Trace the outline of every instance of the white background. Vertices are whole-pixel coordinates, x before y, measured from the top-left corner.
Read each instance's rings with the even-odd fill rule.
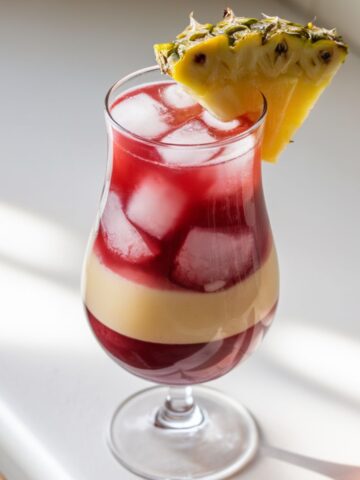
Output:
[[[360,50],[360,31],[358,27],[358,23],[360,19],[360,2],[357,0],[289,0],[289,2],[300,8],[304,14],[310,19],[316,18],[323,23],[326,28],[331,28],[335,27],[346,36],[347,40],[351,42],[352,46],[356,48],[358,53]]]
[[[186,24],[188,11],[194,10],[199,21],[215,21],[229,2],[215,1],[77,1],[15,0],[1,6],[0,45],[1,71],[0,94],[1,117],[0,165],[0,470],[11,480],[129,479],[134,478],[114,462],[104,441],[108,419],[119,401],[147,384],[124,372],[106,357],[88,331],[80,300],[79,281],[83,250],[96,211],[105,172],[106,141],[102,110],[104,93],[115,80],[135,69],[153,64],[152,43],[170,40]],[[280,259],[281,277],[281,299],[276,322],[259,353],[224,378],[212,383],[248,405],[262,424],[267,443],[283,449],[338,462],[360,464],[360,362],[359,247],[360,163],[358,146],[360,59],[353,53],[277,165],[264,165],[264,187]],[[266,453],[238,479],[316,480],[319,475],[270,458]],[[231,5],[239,15],[255,16],[262,12],[287,16],[300,21],[310,20],[283,2],[246,0]],[[337,23],[344,29],[358,12],[343,2],[345,14]]]

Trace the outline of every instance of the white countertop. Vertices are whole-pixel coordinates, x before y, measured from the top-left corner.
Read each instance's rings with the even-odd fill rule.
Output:
[[[81,304],[78,285],[83,250],[100,194],[105,168],[105,131],[102,114],[102,99],[108,86],[123,74],[153,62],[150,44],[170,37],[185,24],[185,13],[194,8],[200,20],[216,18],[226,2],[184,0],[181,7],[167,2],[141,0],[127,7],[125,1],[52,2],[17,0],[2,9],[0,35],[2,67],[1,109],[2,117],[0,205],[0,471],[10,480],[125,480],[135,478],[116,463],[104,442],[108,421],[117,404],[134,391],[149,385],[120,369],[99,349],[87,326]],[[264,186],[280,259],[281,277],[281,298],[277,318],[260,351],[225,377],[210,384],[245,402],[260,422],[268,445],[333,462],[360,464],[360,307],[359,303],[360,239],[360,167],[357,139],[358,128],[360,60],[352,54],[276,167],[264,164]],[[271,458],[267,450],[237,479],[316,480],[320,475]],[[252,2],[243,0],[241,13],[250,16],[262,11],[289,16],[289,10],[275,0]]]

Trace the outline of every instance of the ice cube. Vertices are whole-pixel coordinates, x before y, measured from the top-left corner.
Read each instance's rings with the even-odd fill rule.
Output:
[[[173,131],[161,139],[162,142],[171,143],[178,145],[200,145],[215,142],[216,140],[209,132],[204,124],[197,120],[192,120],[178,129]],[[195,164],[204,162],[210,159],[219,152],[219,149],[212,147],[203,149],[175,147],[159,147],[158,149],[164,161],[169,164],[179,165],[188,164]]]
[[[210,283],[204,286],[204,290],[207,292],[214,292],[221,289],[226,285],[226,281],[222,280],[219,280],[212,283]]]
[[[167,120],[169,115],[166,108],[162,104],[151,97],[151,96],[144,93],[140,93],[121,101],[111,109],[111,114],[115,121],[123,127],[131,132],[146,138],[155,138],[165,133],[168,129],[168,124]]]
[[[243,276],[252,268],[254,261],[253,255],[255,251],[254,236],[249,230],[238,232],[215,231],[212,229],[196,227],[190,230],[175,259],[172,275],[174,281],[184,286],[199,289],[208,292],[213,292],[221,289],[225,286],[239,279]]]
[[[169,106],[175,108],[188,108],[193,106],[197,104],[197,101],[192,97],[178,84],[172,84],[164,89],[162,94],[165,103]]]
[[[202,119],[208,126],[218,130],[225,131],[229,131],[239,127],[241,125],[240,121],[236,119],[232,121],[230,121],[224,122],[218,119],[209,112],[205,110],[202,114],[201,117]]]
[[[184,192],[162,177],[153,176],[145,178],[133,194],[128,203],[126,212],[129,219],[136,225],[152,236],[161,239],[172,230],[176,228],[179,219],[183,213],[186,205],[186,196]]]
[[[220,162],[202,173],[202,176],[207,178],[209,187],[206,193],[206,197],[215,198],[224,197],[236,194],[245,188],[250,189],[249,193],[251,196],[252,190],[252,180],[254,161],[254,149],[255,142],[253,135],[249,135],[229,146],[223,148],[222,152],[213,160]]]
[[[126,260],[133,263],[139,263],[147,261],[153,258],[159,254],[159,249],[155,242],[147,242],[144,238],[126,217],[122,209],[120,200],[116,193],[110,191],[107,200],[104,211],[101,218],[101,228],[107,245],[110,250],[122,257]]]
[[[253,150],[256,144],[256,138],[254,134],[249,134],[233,142],[225,148],[223,152],[222,151],[222,156],[225,160],[246,155],[248,155],[248,159],[253,157]]]
[[[249,153],[242,157],[229,160],[229,161],[217,164],[207,171],[202,173],[202,176],[207,178],[207,182],[209,186],[205,193],[205,196],[212,199],[227,198],[234,195],[242,195],[243,200],[248,199],[253,193],[253,180],[252,176],[253,168],[253,155]]]

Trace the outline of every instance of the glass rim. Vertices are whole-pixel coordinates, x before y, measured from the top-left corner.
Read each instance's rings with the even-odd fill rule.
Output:
[[[257,120],[247,129],[235,135],[222,140],[216,140],[212,142],[199,144],[182,144],[163,142],[159,140],[148,139],[129,130],[115,120],[111,113],[109,101],[111,96],[115,90],[130,80],[147,73],[156,71],[161,69],[157,64],[152,66],[143,68],[135,71],[123,77],[113,84],[108,91],[105,98],[105,112],[106,116],[110,121],[113,126],[130,137],[142,143],[152,146],[166,148],[189,149],[189,148],[199,150],[207,149],[225,146],[236,142],[246,137],[258,129],[264,122],[267,112],[267,101],[265,96],[260,90],[259,92],[263,100],[263,108]]]

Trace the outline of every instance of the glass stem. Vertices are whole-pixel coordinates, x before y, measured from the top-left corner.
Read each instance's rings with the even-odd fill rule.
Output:
[[[205,415],[195,402],[192,393],[192,387],[188,386],[184,387],[172,387],[170,386],[163,406],[158,411],[155,418],[155,425],[158,427],[168,429],[189,429],[200,426],[205,420]]]

